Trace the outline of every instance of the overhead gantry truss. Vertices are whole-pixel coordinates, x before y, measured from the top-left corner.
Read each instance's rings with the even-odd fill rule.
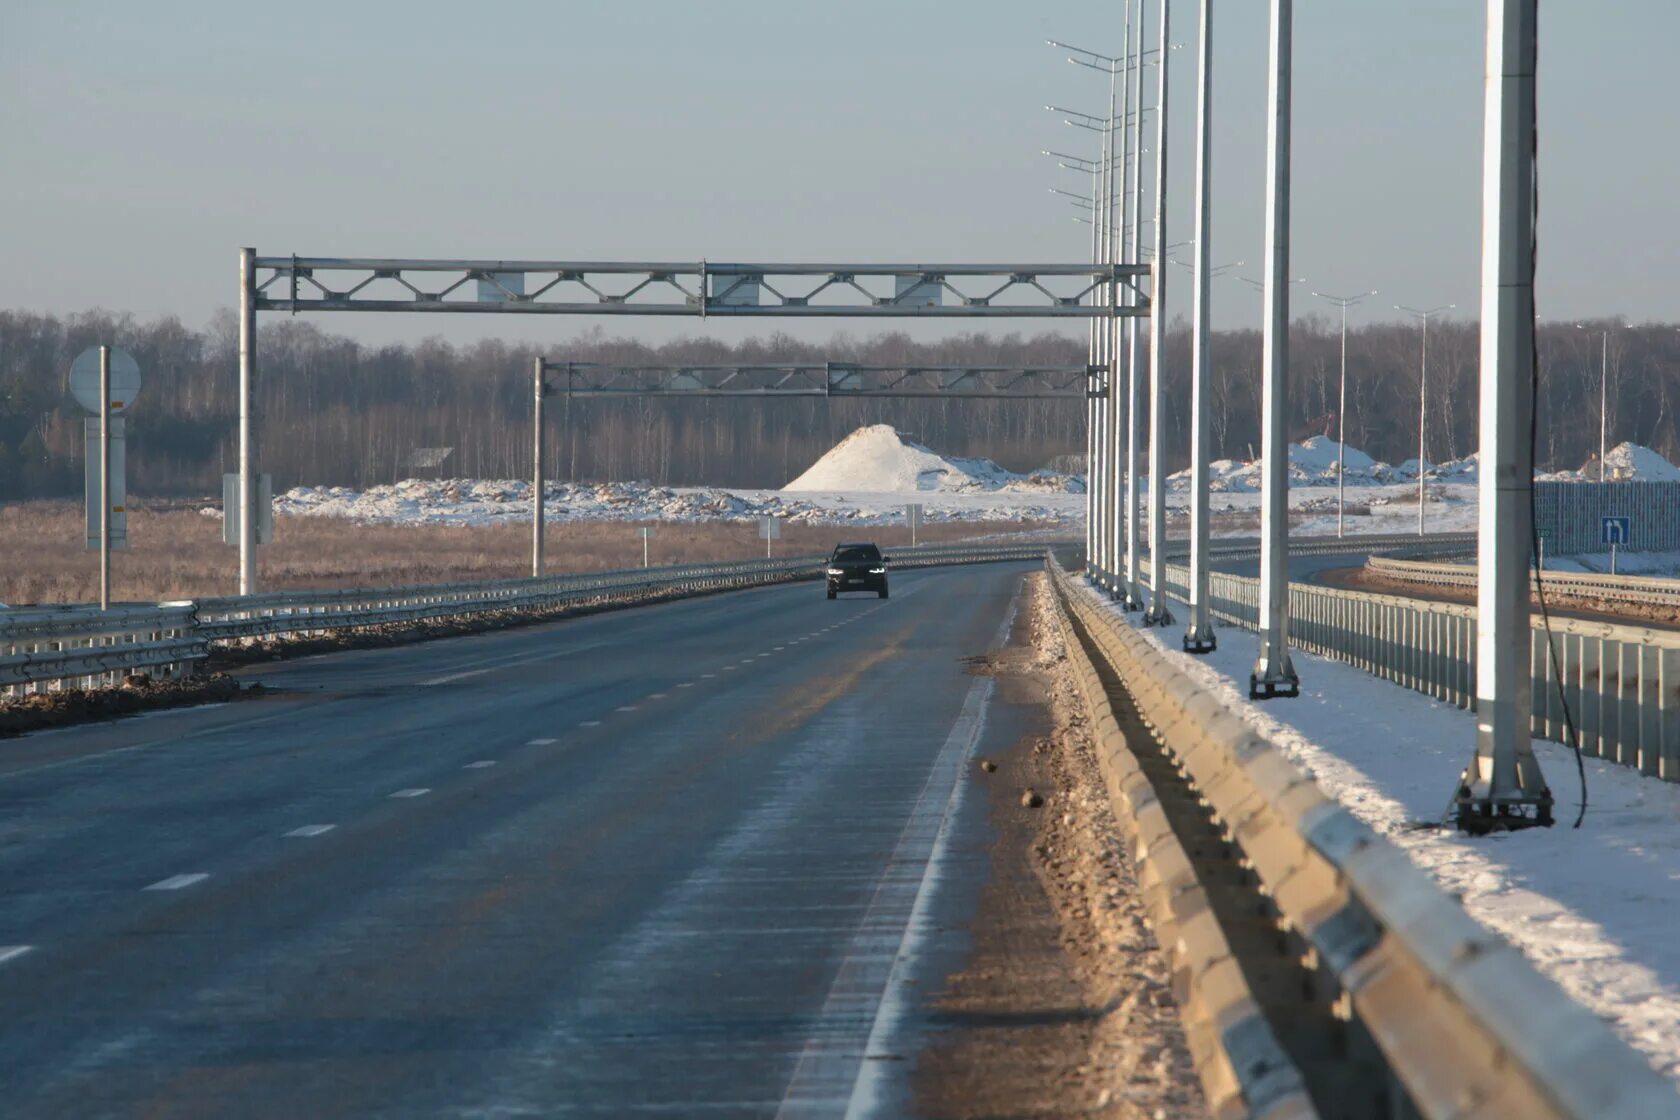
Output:
[[[1148,317],[1147,266],[1112,264],[981,264],[661,263],[381,259],[255,256],[249,291],[254,310],[629,315],[855,317]]]
[[[1026,367],[871,365],[848,363],[787,363],[783,364],[639,366],[545,360],[543,367],[547,392],[582,397],[697,397],[818,398],[859,397],[1002,399],[1076,399],[1106,392],[1106,367],[1085,365]]]

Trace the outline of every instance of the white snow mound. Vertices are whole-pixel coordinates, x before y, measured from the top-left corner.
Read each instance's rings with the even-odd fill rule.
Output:
[[[1007,470],[988,459],[943,456],[922,445],[904,439],[891,425],[877,424],[859,428],[838,443],[806,471],[783,487],[783,491],[891,493],[904,492],[966,492],[1017,489],[1073,491],[1080,488],[1073,478],[1039,470],[1024,476]]]

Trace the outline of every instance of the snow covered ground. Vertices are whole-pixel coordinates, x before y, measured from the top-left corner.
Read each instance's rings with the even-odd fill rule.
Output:
[[[1680,577],[1680,552],[1621,552],[1616,558],[1616,570],[1618,574],[1669,578]],[[1548,557],[1545,564],[1548,570],[1571,572],[1610,573],[1611,556],[1606,552],[1592,553],[1561,557]]]
[[[1564,746],[1536,739],[1533,745],[1557,802],[1558,826],[1472,840],[1451,830],[1412,827],[1418,822],[1441,822],[1475,739],[1474,716],[1343,664],[1298,651],[1292,653],[1302,681],[1302,696],[1255,705],[1246,699],[1246,683],[1259,649],[1256,634],[1222,626],[1216,653],[1199,659],[1177,651],[1177,627],[1151,638],[1316,778],[1323,790],[1403,849],[1447,891],[1460,896],[1469,914],[1519,947],[1541,971],[1607,1023],[1673,1081],[1680,1079],[1680,787],[1598,759],[1585,761],[1589,808],[1582,829],[1571,829],[1579,800],[1574,758]]]
[[[988,460],[944,456],[904,438],[887,424],[858,428],[781,490],[656,486],[640,482],[547,484],[547,509],[554,520],[752,520],[765,514],[820,524],[902,524],[905,503],[922,503],[927,519],[939,521],[1041,522],[1075,529],[1085,512],[1084,477],[1049,471],[1016,474]],[[518,521],[529,517],[530,485],[523,480],[408,480],[362,491],[339,487],[297,487],[276,498],[275,511],[283,515],[340,517],[369,522],[474,525]],[[1411,532],[1417,525],[1417,460],[1390,467],[1351,447],[1345,451],[1349,531],[1357,534]],[[1291,509],[1301,515],[1294,532],[1316,536],[1335,532],[1338,444],[1324,436],[1290,446]],[[1476,528],[1477,460],[1473,456],[1427,467],[1425,525],[1430,532],[1468,531]],[[1258,464],[1224,460],[1213,464],[1215,534],[1252,535],[1261,504]],[[1612,468],[1633,479],[1680,477],[1680,470],[1645,448],[1626,443],[1608,455]],[[1186,470],[1168,478],[1168,515],[1186,515],[1190,478]],[[1552,477],[1579,480],[1580,471]]]

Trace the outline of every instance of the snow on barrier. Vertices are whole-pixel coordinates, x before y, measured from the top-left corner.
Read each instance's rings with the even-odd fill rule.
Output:
[[[1537,590],[1543,582],[1546,592],[1607,603],[1661,606],[1680,606],[1680,580],[1648,576],[1548,571],[1532,577]],[[1477,588],[1477,569],[1469,564],[1412,560],[1384,556],[1370,558],[1365,566],[1372,574],[1418,584],[1472,592]]]
[[[1543,620],[1537,612],[1531,619],[1532,734],[1551,741],[1568,742],[1563,706],[1567,702],[1585,754],[1639,769],[1644,774],[1680,782],[1680,632],[1553,616],[1551,622],[1552,657]],[[1467,711],[1475,704],[1476,609],[1472,606],[1291,582],[1289,610],[1290,641],[1298,647],[1342,661]],[[1216,618],[1251,630],[1257,627],[1259,580],[1216,570],[1210,577],[1210,608]],[[1188,568],[1168,563],[1168,594],[1187,596]]]
[[[90,606],[0,610],[0,696],[55,689],[112,687],[127,673],[143,669],[160,676],[186,673],[208,656],[212,642],[249,642],[267,637],[436,620],[487,613],[540,611],[568,603],[594,605],[633,602],[655,594],[692,594],[821,577],[827,556],[810,555],[754,561],[698,564],[521,579],[383,588],[281,592],[157,605],[130,605],[103,612]],[[1043,558],[1050,543],[974,542],[888,549],[895,569]]]
[[[1049,569],[1062,607],[1084,635],[1092,660],[1102,662],[1134,705],[1144,727],[1177,766],[1175,772],[1218,822],[1235,865],[1256,876],[1268,905],[1256,917],[1272,916],[1281,938],[1300,937],[1315,980],[1312,991],[1272,989],[1266,1021],[1287,1024],[1311,1002],[1339,1008],[1350,1032],[1361,1028],[1379,1050],[1387,1071],[1417,1116],[1463,1120],[1503,1117],[1627,1120],[1680,1115],[1680,1096],[1599,1020],[1538,973],[1515,948],[1474,921],[1399,850],[1325,794],[1285,756],[1099,597],[1051,561]],[[1271,1116],[1275,1100],[1227,1094],[1209,1097],[1220,1116]],[[1374,1086],[1342,1083],[1339,1090],[1372,1093]],[[1345,1098],[1318,1102],[1344,1112]],[[1241,1017],[1218,1020],[1221,1027],[1238,1027]],[[1116,799],[1117,813],[1130,812],[1128,801]],[[1229,1030],[1222,1036],[1228,1048],[1238,1037]],[[1410,1115],[1401,1106],[1383,1114]]]

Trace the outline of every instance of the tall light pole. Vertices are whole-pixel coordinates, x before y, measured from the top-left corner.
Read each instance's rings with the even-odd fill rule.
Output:
[[[1140,516],[1140,429],[1143,395],[1140,377],[1140,344],[1138,319],[1133,315],[1126,320],[1127,414],[1127,435],[1125,481],[1125,573],[1123,581],[1123,608],[1128,611],[1140,610],[1143,605],[1139,559],[1142,546]],[[1143,213],[1142,119],[1143,113],[1143,50],[1147,28],[1147,0],[1141,0],[1137,5],[1137,65],[1132,68],[1131,100],[1135,107],[1133,137],[1135,172],[1133,176],[1129,258],[1134,264],[1141,261]],[[1151,322],[1159,315],[1158,307],[1151,310]]]
[[[1211,0],[1199,0],[1197,139],[1194,208],[1195,245],[1193,279],[1190,459],[1192,476],[1190,578],[1187,628],[1181,643],[1186,653],[1211,653],[1217,646],[1209,605],[1210,481],[1207,404],[1205,385],[1210,346],[1211,228],[1210,212],[1211,160],[1210,116],[1212,88],[1212,45]]]
[[[1420,394],[1418,451],[1418,533],[1421,537],[1425,532],[1425,482],[1426,478],[1425,441],[1427,373],[1427,344],[1429,323],[1433,317],[1455,308],[1455,303],[1428,309],[1419,309],[1396,304],[1395,308],[1422,321],[1422,349],[1420,379]]]
[[[1145,626],[1171,624],[1173,619],[1167,604],[1165,543],[1166,539],[1164,418],[1167,265],[1168,113],[1168,92],[1170,0],[1160,0],[1158,35],[1158,81],[1155,106],[1156,120],[1155,188],[1150,333],[1149,503],[1149,546],[1151,569],[1149,604],[1142,620]]]
[[[1265,313],[1262,382],[1262,471],[1263,489],[1259,603],[1260,650],[1250,678],[1250,699],[1299,695],[1299,680],[1288,652],[1288,434],[1289,376],[1288,357],[1292,0],[1270,0],[1267,189],[1265,228]]]
[[[1480,356],[1478,566],[1476,632],[1476,750],[1455,791],[1454,812],[1459,828],[1473,832],[1551,824],[1553,801],[1532,751],[1530,558],[1535,538],[1532,518],[1534,387],[1534,193],[1535,79],[1538,0],[1487,0]]]
[[[1600,482],[1606,481],[1607,465],[1607,435],[1608,397],[1607,393],[1608,375],[1608,346],[1609,328],[1602,328],[1601,332],[1601,391],[1600,414]],[[1576,329],[1587,329],[1587,324],[1575,323]],[[1619,328],[1626,324],[1618,324]]]
[[[1314,291],[1314,295],[1339,307],[1341,315],[1339,399],[1338,410],[1337,514],[1337,537],[1342,538],[1344,534],[1345,500],[1345,450],[1346,436],[1345,429],[1347,350],[1347,309],[1378,293],[1374,289],[1356,295],[1343,296]]]

